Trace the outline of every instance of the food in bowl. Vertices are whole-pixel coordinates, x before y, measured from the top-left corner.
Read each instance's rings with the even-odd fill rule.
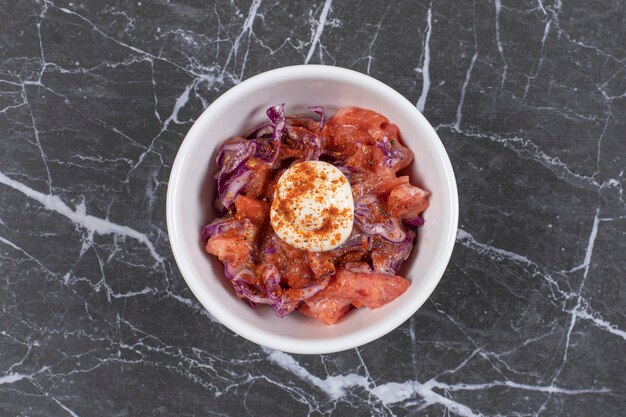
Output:
[[[396,273],[415,245],[416,230],[424,223],[421,213],[428,207],[428,192],[410,183],[408,176],[397,175],[412,162],[413,153],[401,144],[398,127],[382,115],[369,110],[352,107],[340,109],[327,122],[323,107],[311,107],[319,119],[300,114],[285,116],[284,105],[277,105],[267,110],[269,121],[240,136],[226,140],[217,153],[217,197],[214,204],[222,216],[202,228],[201,238],[207,240],[205,251],[218,257],[237,295],[254,307],[257,303],[271,305],[278,317],[297,311],[327,324],[333,324],[355,307],[379,308],[400,296],[411,283]]]

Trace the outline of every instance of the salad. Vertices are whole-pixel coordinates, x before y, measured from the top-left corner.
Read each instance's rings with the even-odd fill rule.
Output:
[[[340,109],[330,119],[322,107],[310,107],[314,117],[303,114],[285,115],[284,103],[267,109],[268,121],[241,135],[227,140],[218,151],[215,177],[217,184],[216,207],[221,216],[202,228],[201,238],[206,240],[206,251],[219,258],[237,296],[253,306],[264,304],[271,306],[280,318],[295,311],[332,325],[353,308],[379,308],[401,295],[411,283],[397,274],[402,263],[408,258],[415,243],[417,230],[424,222],[421,214],[428,206],[428,192],[410,183],[408,176],[399,174],[413,159],[412,152],[401,144],[398,127],[382,115],[369,110],[352,107]]]

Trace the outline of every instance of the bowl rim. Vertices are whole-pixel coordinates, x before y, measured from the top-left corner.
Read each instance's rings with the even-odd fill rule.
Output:
[[[350,69],[333,66],[308,64],[280,67],[255,75],[232,87],[217,98],[201,113],[187,133],[178,150],[169,176],[166,200],[166,220],[168,232],[168,239],[177,265],[186,283],[203,307],[223,325],[238,335],[259,345],[286,352],[301,354],[321,354],[338,352],[354,348],[373,341],[394,330],[416,313],[428,299],[442,278],[451,257],[456,239],[459,211],[457,184],[451,162],[440,138],[432,126],[419,110],[401,94],[386,84],[370,76]],[[415,297],[405,302],[403,306],[386,320],[381,321],[374,327],[369,326],[366,331],[319,340],[311,339],[304,340],[291,337],[278,335],[259,329],[221,308],[212,308],[211,295],[202,290],[195,272],[185,258],[186,254],[179,250],[173,236],[176,229],[176,191],[180,182],[184,156],[192,150],[192,139],[202,119],[207,118],[210,111],[233,98],[246,89],[275,79],[319,77],[325,75],[331,78],[349,77],[359,84],[367,84],[369,88],[377,89],[387,96],[402,103],[413,112],[419,123],[432,130],[431,135],[427,140],[435,139],[433,144],[444,170],[446,189],[450,203],[450,215],[442,224],[447,228],[443,237],[444,249],[435,261],[431,274],[437,277],[428,280],[429,285]]]

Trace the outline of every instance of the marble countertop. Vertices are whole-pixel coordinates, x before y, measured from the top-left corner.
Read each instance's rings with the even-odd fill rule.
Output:
[[[4,416],[244,416],[304,415],[617,416],[626,407],[626,206],[623,193],[626,156],[626,31],[624,2],[548,1],[425,2],[291,1],[82,2],[36,0],[0,2],[0,331],[0,414]],[[165,198],[170,167],[184,135],[200,112],[228,88],[262,71],[288,64],[319,63],[348,67],[381,79],[417,105],[437,130],[451,158],[458,179],[461,213],[457,244],[448,269],[430,300],[405,324],[376,342],[342,353],[318,356],[291,355],[262,348],[233,334],[209,316],[189,291],[172,258],[165,223]]]

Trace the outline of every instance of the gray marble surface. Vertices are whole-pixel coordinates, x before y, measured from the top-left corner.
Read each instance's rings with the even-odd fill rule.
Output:
[[[403,1],[367,3],[356,1],[90,1],[0,1],[0,416],[167,416],[403,415],[622,416],[626,405],[626,283],[626,207],[623,194],[626,151],[626,27],[623,1]],[[263,349],[233,334],[211,318],[190,293],[171,256],[165,225],[165,198],[169,172],[178,147],[197,115],[219,95],[244,79],[268,69],[305,62],[343,66],[367,73],[395,88],[418,106],[438,131],[456,170],[461,202],[460,231],[451,263],[437,290],[419,312],[391,334],[358,349],[324,356],[299,356]]]

